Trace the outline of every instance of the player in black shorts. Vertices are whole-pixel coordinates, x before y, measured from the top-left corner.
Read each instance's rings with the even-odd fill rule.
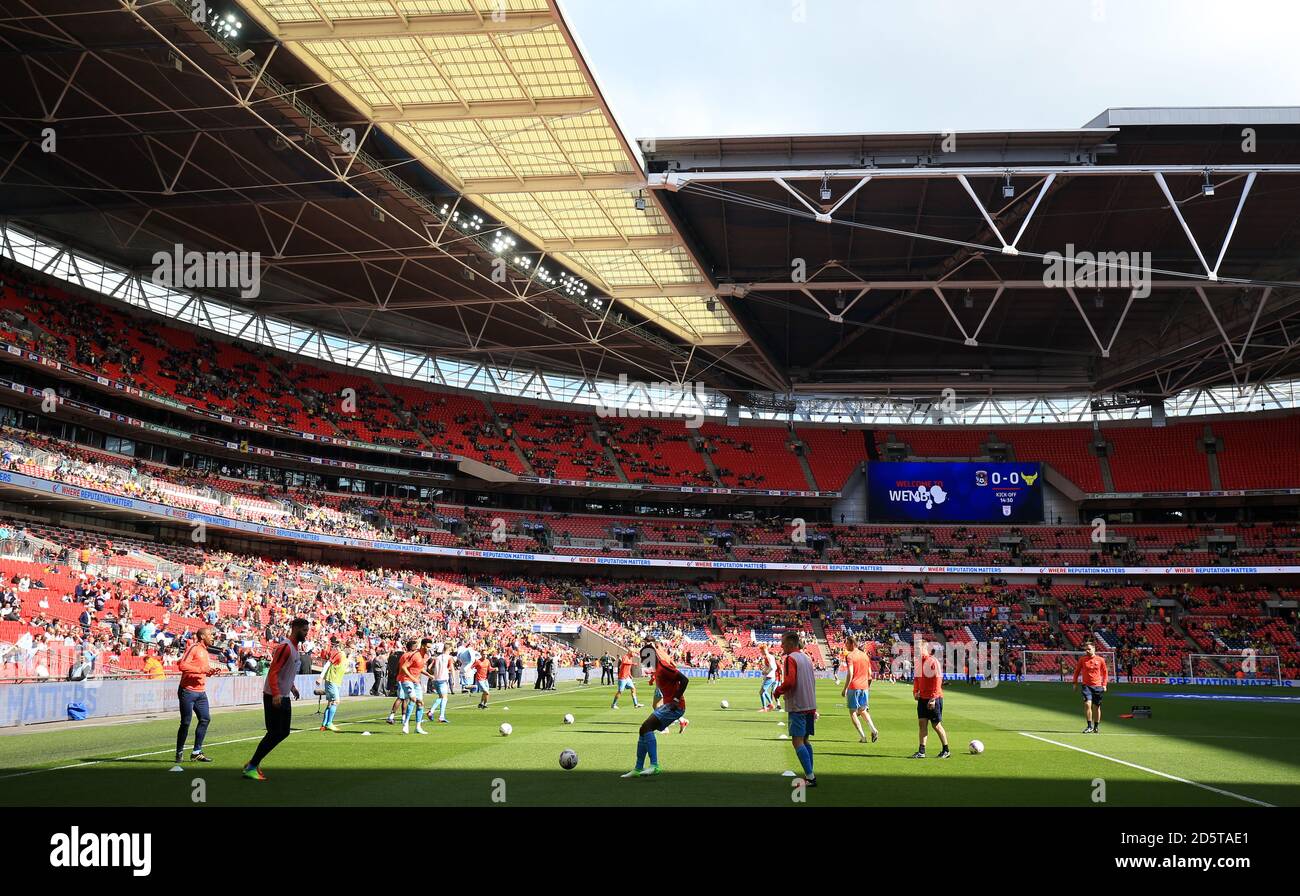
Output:
[[[942,748],[937,758],[946,759],[951,757],[947,735],[942,723],[943,697],[943,680],[942,665],[930,652],[929,644],[919,639],[916,646],[916,667],[913,684],[913,695],[917,703],[919,746],[912,759],[925,759],[928,728],[932,725],[941,742]]]
[[[1077,662],[1072,682],[1077,686],[1081,685],[1085,708],[1086,725],[1083,734],[1099,734],[1102,714],[1101,705],[1103,696],[1109,681],[1109,672],[1105,659],[1096,653],[1095,644],[1090,641],[1084,644],[1085,653]]]

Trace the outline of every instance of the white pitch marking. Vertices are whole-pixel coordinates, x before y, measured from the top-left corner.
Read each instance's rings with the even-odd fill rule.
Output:
[[[1186,784],[1263,807],[1276,808],[1272,804],[1233,792],[1197,782],[1123,760],[1022,731],[1018,734],[1027,737],[1122,765],[1174,781]]]

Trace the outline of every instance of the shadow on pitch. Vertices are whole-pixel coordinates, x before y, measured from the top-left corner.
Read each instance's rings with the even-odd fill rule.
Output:
[[[206,764],[184,763],[182,773],[172,773],[170,761],[131,761],[37,773],[0,782],[0,806],[193,806],[200,781],[205,806],[375,807],[408,806],[488,807],[495,806],[783,806],[793,805],[791,779],[780,774],[793,760],[782,756],[767,774],[674,771],[668,754],[663,775],[644,779],[621,779],[619,769],[578,766],[576,770],[548,769],[398,767],[319,770],[277,767],[274,754],[263,766],[267,782],[247,781],[238,774],[241,755]],[[948,762],[912,762],[922,773],[902,773],[898,762],[872,762],[872,774],[823,772],[818,787],[805,793],[809,806],[1091,806],[1095,787],[1090,777],[1034,779],[982,776],[962,769],[960,756]],[[1172,781],[1111,779],[1106,793],[1108,806],[1211,806],[1249,808],[1241,801]],[[1279,805],[1300,805],[1300,782],[1284,784],[1214,781],[1215,786]],[[903,757],[863,756],[868,759],[887,759]]]
[[[612,720],[606,721],[595,720],[586,722],[586,724],[625,727],[638,727],[644,719],[639,718],[630,718],[625,721],[621,720],[617,721]]]

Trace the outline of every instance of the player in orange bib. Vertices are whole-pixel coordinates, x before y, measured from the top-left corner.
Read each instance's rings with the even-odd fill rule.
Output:
[[[485,656],[481,656],[470,666],[474,670],[475,690],[481,694],[478,708],[487,709],[490,697],[488,675],[492,665],[491,661]]]
[[[859,736],[859,743],[867,743],[867,738],[862,725],[864,719],[870,731],[870,742],[875,743],[880,735],[869,713],[869,690],[872,679],[872,661],[870,655],[859,648],[856,637],[850,634],[846,639],[847,650],[845,655],[846,673],[845,682],[842,694],[846,699],[851,721]]]
[[[427,734],[422,725],[424,716],[422,678],[428,664],[432,640],[424,637],[418,650],[414,649],[416,643],[413,638],[407,642],[407,650],[400,658],[397,680],[398,684],[398,695],[404,702],[402,734],[410,734],[409,726],[411,715],[415,714],[417,735]]]
[[[618,676],[616,690],[610,709],[618,709],[618,703],[619,697],[624,690],[630,690],[634,707],[640,707],[633,678],[634,670],[637,664],[637,657],[630,647],[618,658]]]

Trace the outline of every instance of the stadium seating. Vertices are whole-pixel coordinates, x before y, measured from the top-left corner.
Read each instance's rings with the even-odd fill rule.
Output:
[[[1161,490],[1205,491],[1211,488],[1207,456],[1195,446],[1203,428],[1200,424],[1183,424],[1158,428],[1148,427],[1104,427],[1102,433],[1113,449],[1108,459],[1116,492],[1131,492],[1152,490],[1151,481],[1159,481]]]
[[[641,577],[613,579],[528,571],[369,569],[265,558],[14,519],[3,524],[16,532],[0,562],[6,588],[0,602],[0,677],[34,670],[32,649],[41,655],[46,676],[59,677],[79,661],[86,640],[115,674],[143,674],[151,652],[170,670],[186,636],[214,617],[237,665],[265,652],[267,631],[297,613],[376,650],[411,628],[433,627],[532,655],[565,648],[531,632],[530,620],[574,620],[628,643],[652,633],[695,663],[719,655],[728,666],[755,661],[760,646],[798,630],[821,667],[853,631],[885,659],[893,646],[919,636],[959,643],[996,640],[1006,646],[1005,668],[1016,668],[1016,651],[1073,649],[1091,636],[1118,653],[1121,666],[1138,676],[1181,674],[1190,652],[1278,654],[1288,678],[1300,675],[1295,612],[1269,603],[1298,597],[1295,588],[1196,578],[1152,585],[1100,578],[1028,586],[981,582],[825,581],[803,574],[726,581]],[[1008,442],[1017,460],[1046,462],[1087,493],[1107,490],[1088,427],[884,427],[873,433],[829,427],[706,423],[696,431],[675,420],[602,419],[582,407],[555,409],[403,382],[213,337],[37,283],[7,278],[0,285],[0,336],[18,346],[195,407],[323,437],[411,449],[433,448],[518,474],[588,481],[632,483],[805,491],[811,484],[789,441],[799,440],[818,490],[839,490],[868,457],[868,445],[900,440],[919,458],[977,457],[991,440]],[[256,463],[185,469],[78,445],[43,434],[5,429],[6,469],[119,495],[316,533],[404,542],[594,557],[801,562],[904,562],[934,565],[1237,565],[1243,562],[1300,563],[1300,527],[1293,522],[1252,524],[1110,525],[1106,544],[1093,541],[1089,525],[895,527],[811,522],[809,544],[792,544],[788,518],[738,519],[558,513],[502,509],[256,482]],[[1211,461],[1198,444],[1207,427],[1222,443],[1216,460],[1223,489],[1300,488],[1300,415],[1146,426],[1104,425],[1099,433],[1112,447],[1106,463],[1118,491],[1203,491],[1212,488]],[[497,518],[507,524],[504,542],[493,538]],[[82,613],[96,604],[96,620],[83,627]],[[609,433],[609,451],[595,439],[596,428]],[[1228,546],[1207,542],[1211,535],[1235,538]],[[536,610],[502,609],[523,600]]]
[[[789,434],[784,430],[768,427],[734,427],[705,423],[700,428],[699,432],[705,439],[723,485],[730,487],[806,491],[810,487],[797,458],[788,446]]]
[[[504,520],[509,540],[503,545],[532,553],[545,546],[547,536],[556,552],[585,556],[608,550],[662,558],[727,559],[774,562],[900,562],[933,565],[1228,565],[1239,565],[1246,559],[1286,564],[1300,562],[1300,525],[1113,526],[1105,546],[1093,542],[1091,526],[929,526],[903,531],[891,526],[805,524],[807,542],[794,545],[790,520],[739,521],[571,515],[435,505],[413,500],[280,487],[233,477],[213,470],[176,469],[17,430],[0,435],[10,468],[27,474],[178,507],[310,532],[395,541],[483,548],[504,547],[493,539],[494,519]],[[1236,539],[1211,551],[1205,539],[1212,534]],[[634,539],[615,539],[615,528],[636,534]],[[1004,536],[1016,536],[1019,542],[1003,545]]]
[[[910,456],[920,458],[970,458],[985,454],[981,447],[988,439],[989,433],[985,430],[971,428],[943,427],[932,427],[921,429],[906,429],[886,430],[881,442],[902,442],[910,447]]]
[[[1012,446],[1017,461],[1037,461],[1050,465],[1086,493],[1106,492],[1098,457],[1091,452],[1090,445],[1093,437],[1090,430],[1082,428],[1053,428],[1037,429],[1017,427],[998,430],[999,437]],[[1161,471],[1157,468],[1149,471],[1154,482],[1159,476]]]
[[[435,392],[416,386],[392,385],[387,389],[413,417],[415,424],[437,450],[464,456],[516,473],[526,473],[523,461],[510,443],[501,436],[487,404],[482,400],[462,394]]]
[[[612,482],[619,481],[619,477],[603,448],[595,440],[592,429],[594,416],[587,412],[564,412],[527,405],[493,402],[498,415],[513,429],[513,437],[539,477]]]
[[[1221,484],[1224,489],[1300,488],[1300,415],[1282,418],[1253,418],[1249,420],[1215,421],[1211,427],[1214,434],[1224,442],[1218,460]]]
[[[404,420],[406,416],[379,383],[360,376],[329,371],[299,363],[282,362],[285,379],[292,385],[297,396],[310,402],[310,406],[327,419],[343,434],[357,441],[417,449],[427,448],[427,442]]]
[[[850,630],[873,642],[879,655],[889,643],[919,636],[961,642],[995,639],[1005,643],[1009,669],[1018,650],[1077,649],[1088,636],[1117,651],[1125,668],[1138,676],[1180,674],[1189,652],[1224,653],[1250,647],[1283,657],[1285,675],[1300,674],[1300,649],[1294,617],[1269,613],[1270,589],[1209,588],[1190,583],[1154,595],[1138,587],[1113,583],[1093,586],[1057,583],[1048,590],[953,583],[918,588],[891,582],[613,580],[401,572],[376,573],[301,563],[287,563],[186,548],[164,561],[162,546],[79,531],[1,521],[38,547],[30,560],[0,559],[0,572],[16,600],[18,618],[0,618],[0,642],[10,646],[8,675],[16,675],[12,647],[27,632],[44,638],[47,674],[58,674],[76,660],[78,639],[89,635],[115,674],[139,673],[146,652],[158,652],[165,666],[177,656],[172,646],[214,613],[219,625],[239,632],[249,654],[260,650],[261,636],[256,630],[319,602],[322,582],[330,582],[327,601],[309,612],[350,637],[381,618],[404,619],[420,605],[417,593],[473,604],[509,597],[569,606],[588,623],[627,638],[653,632],[700,663],[717,654],[729,665],[756,660],[759,643],[774,643],[786,629],[802,632],[819,667]],[[161,639],[142,644],[108,635],[129,594],[133,625],[152,620]],[[70,595],[80,587],[107,595],[88,634],[79,622],[85,604]],[[1150,598],[1175,596],[1186,638],[1174,628],[1174,616],[1151,617]],[[1060,618],[1059,630],[1033,613],[1026,602],[1033,594],[1049,596]],[[274,602],[258,597],[255,582],[274,579],[285,586]],[[442,623],[452,618],[450,604],[434,615]],[[824,619],[824,640],[816,635],[817,619]]]
[[[598,421],[611,434],[613,451],[631,482],[805,491],[810,486],[797,457],[787,448],[788,431],[779,425],[726,426],[707,422],[698,433],[708,441],[719,477],[716,482],[681,421],[606,419],[580,408],[559,412],[514,401],[495,405],[514,438],[503,438],[490,407],[480,398],[407,383],[383,382],[363,372],[337,370],[308,359],[295,360],[261,348],[235,343],[77,297],[52,284],[6,276],[0,282],[0,335],[23,347],[157,394],[188,402],[205,411],[235,415],[311,434],[406,448],[431,446],[515,473],[527,473],[521,449],[539,475],[591,481],[619,481],[617,470],[589,433]],[[882,428],[874,434],[877,445],[892,439],[907,443],[916,458],[975,457],[992,438],[1011,444],[1017,461],[1048,463],[1086,492],[1104,492],[1100,461],[1089,448],[1094,435],[1088,427],[943,427]],[[1165,427],[1104,425],[1100,433],[1114,448],[1108,460],[1117,491],[1203,491],[1211,488],[1208,458],[1197,446],[1205,423],[1180,423]],[[1300,487],[1300,416],[1210,421],[1211,432],[1223,441],[1217,460],[1224,489]],[[806,458],[819,490],[838,490],[867,455],[863,431],[801,426],[793,433],[806,447]],[[343,390],[355,390],[356,410],[345,410]]]
[[[716,482],[708,471],[701,453],[692,446],[691,439],[694,434],[679,421],[640,420],[633,421],[610,418],[601,422],[613,435],[615,453],[628,479],[636,483],[706,486],[717,486]]]
[[[863,432],[836,429],[801,427],[796,429],[796,436],[807,446],[805,455],[820,491],[839,491],[858,467],[866,460]]]

